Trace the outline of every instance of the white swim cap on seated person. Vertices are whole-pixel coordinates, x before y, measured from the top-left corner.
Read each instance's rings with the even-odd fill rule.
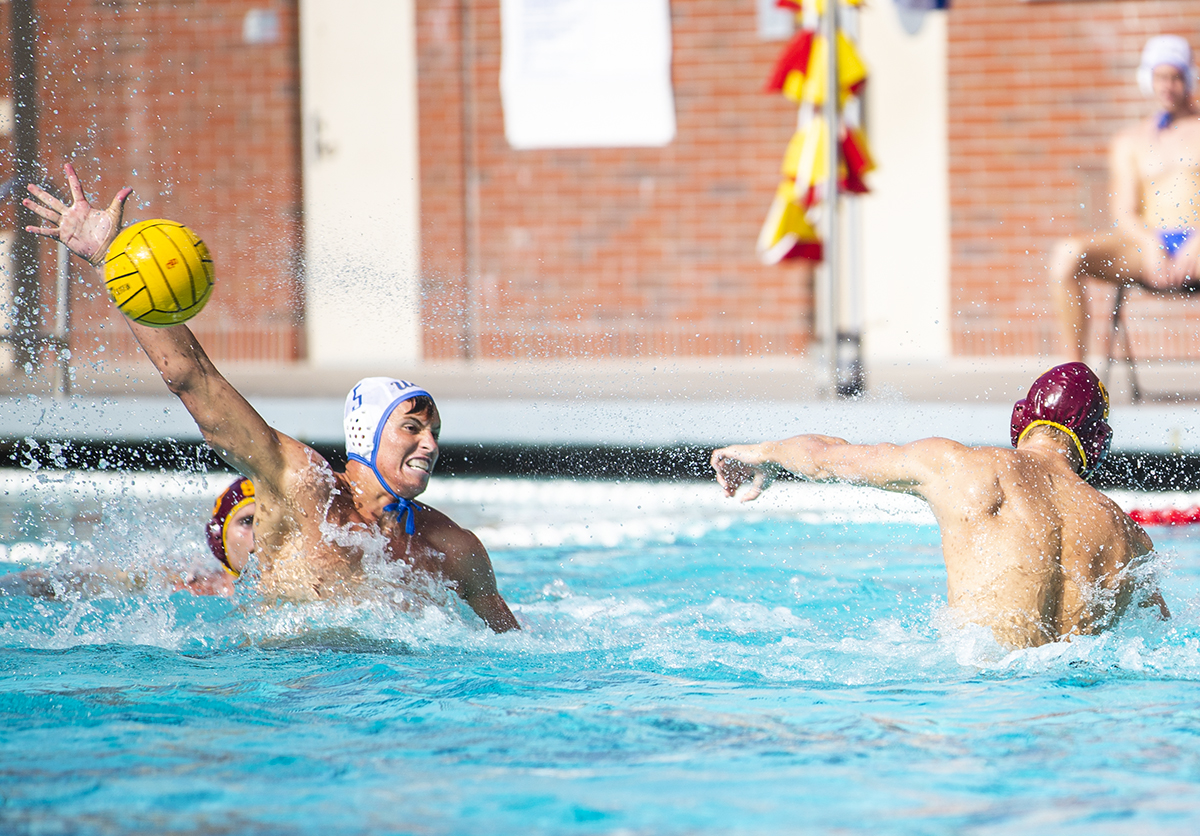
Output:
[[[409,534],[413,534],[415,514],[409,500],[399,496],[387,482],[376,466],[379,443],[388,418],[400,403],[422,396],[433,399],[427,391],[409,382],[386,377],[371,377],[359,381],[347,395],[344,411],[344,431],[347,455],[350,460],[357,461],[370,467],[386,491],[396,499],[397,503],[387,506],[384,510],[405,511],[407,516],[406,529]]]
[[[1179,69],[1183,76],[1189,93],[1194,88],[1196,77],[1196,71],[1190,46],[1186,39],[1177,35],[1159,35],[1149,39],[1145,45],[1137,72],[1138,85],[1144,95],[1149,96],[1153,94],[1152,73],[1157,66],[1168,65]]]

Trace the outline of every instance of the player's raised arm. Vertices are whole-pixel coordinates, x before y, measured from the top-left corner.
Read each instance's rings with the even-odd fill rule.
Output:
[[[285,468],[284,438],[272,429],[216,369],[188,327],[182,324],[161,328],[145,326],[125,318],[133,334],[170,389],[180,399],[198,425],[206,440],[224,460],[245,475],[279,488]],[[58,240],[79,257],[101,269],[109,247],[120,231],[124,204],[132,189],[121,189],[106,209],[93,208],[88,202],[72,165],[64,167],[73,202],[69,206],[33,183],[26,187],[34,199],[26,198],[22,203],[48,223],[25,228],[27,232]]]
[[[742,501],[754,500],[772,482],[776,471],[783,469],[810,480],[841,482],[874,487],[890,491],[923,495],[923,489],[930,477],[944,466],[943,460],[957,450],[966,450],[961,444],[944,439],[928,439],[908,444],[853,445],[842,439],[818,435],[804,435],[787,439],[750,445],[737,445],[714,450],[711,461],[718,482],[728,496],[733,496],[742,485],[749,485]]]
[[[220,457],[241,473],[258,482],[268,482],[277,489],[282,489],[281,478],[286,468],[283,436],[273,429],[215,367],[189,328],[183,324],[160,328],[150,327],[127,320],[130,329],[172,393],[178,397],[195,420],[205,439]]]

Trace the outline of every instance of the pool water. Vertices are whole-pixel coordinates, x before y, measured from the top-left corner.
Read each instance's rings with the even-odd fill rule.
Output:
[[[234,601],[171,593],[152,584],[136,595],[98,588],[50,602],[11,594],[0,598],[0,832],[40,834],[211,833],[611,834],[912,833],[1193,833],[1200,829],[1200,559],[1189,528],[1151,530],[1164,558],[1160,578],[1173,620],[1133,612],[1113,633],[1009,653],[978,628],[958,626],[946,611],[937,530],[924,507],[911,498],[837,487],[781,483],[756,504],[730,503],[712,485],[442,478],[424,498],[478,532],[492,553],[501,590],[526,629],[496,637],[454,603],[403,611],[379,602],[262,608],[249,587]],[[0,472],[0,570],[205,562],[200,525],[227,476]]]

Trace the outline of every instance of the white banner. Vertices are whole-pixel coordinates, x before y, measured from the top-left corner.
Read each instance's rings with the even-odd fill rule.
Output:
[[[665,146],[675,137],[675,118],[671,73],[671,29],[669,0],[502,0],[502,53],[501,86],[506,136],[511,146],[518,149],[585,147]]]

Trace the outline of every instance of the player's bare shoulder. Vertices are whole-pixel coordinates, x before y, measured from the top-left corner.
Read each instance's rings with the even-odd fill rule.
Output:
[[[1087,483],[1083,485],[1089,493],[1089,499],[1094,507],[1099,507],[1107,517],[1111,526],[1123,534],[1130,546],[1131,556],[1137,557],[1150,553],[1154,548],[1152,540],[1145,530],[1137,523],[1112,499]]]
[[[1132,146],[1144,146],[1154,141],[1160,134],[1156,119],[1150,118],[1136,121],[1127,124],[1114,135],[1114,143],[1123,143]]]
[[[1186,138],[1189,144],[1200,141],[1200,113],[1190,113],[1175,120],[1172,124],[1173,129]]]
[[[1158,125],[1157,118],[1148,118],[1125,124],[1114,136],[1110,147],[1115,151],[1123,151],[1137,156],[1160,140],[1163,133]]]
[[[975,508],[992,507],[997,501],[995,495],[999,481],[999,473],[1006,465],[1008,451],[983,447],[972,447],[950,439],[933,437],[906,444],[899,448],[901,453],[910,457],[912,469],[919,478],[920,486],[916,493],[925,499],[940,519]]]
[[[460,595],[470,602],[479,593],[495,594],[495,582],[493,570],[485,547],[474,533],[435,509],[422,505],[418,513],[421,521],[418,533],[421,539],[440,556],[438,561],[441,573],[454,587]]]
[[[254,480],[258,494],[260,513],[264,514],[264,522],[276,516],[281,521],[301,517],[310,517],[329,507],[333,498],[344,491],[349,499],[349,489],[333,470],[328,461],[311,447],[285,435],[279,434],[285,466],[282,473],[272,479],[261,478]]]
[[[315,450],[307,445],[283,434],[279,434],[286,464],[286,468],[280,488],[286,494],[315,492],[322,494],[326,494],[337,486],[338,481],[334,472],[328,461]]]
[[[974,469],[994,464],[996,460],[996,453],[1005,453],[1010,452],[995,448],[973,447],[951,439],[936,437],[931,437],[902,445],[899,450],[919,461],[932,475],[947,478],[961,474],[964,468]]]
[[[472,552],[480,545],[479,539],[473,532],[457,523],[445,514],[430,506],[421,503],[419,512],[420,526],[419,535],[440,552],[448,556]]]

